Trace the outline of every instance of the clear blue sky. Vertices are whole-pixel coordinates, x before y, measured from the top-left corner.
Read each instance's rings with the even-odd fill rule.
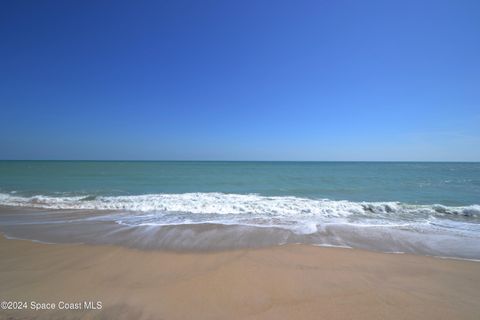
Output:
[[[114,159],[259,160],[445,160],[480,161],[480,1],[336,1],[28,1],[1,1],[0,13],[0,159]]]

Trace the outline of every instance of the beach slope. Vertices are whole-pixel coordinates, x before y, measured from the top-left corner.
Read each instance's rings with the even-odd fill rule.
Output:
[[[242,319],[480,319],[480,263],[401,254],[387,254],[348,249],[324,248],[302,245],[292,245],[261,249],[238,250],[210,253],[180,253],[156,251],[144,251],[113,246],[99,246],[52,244],[44,244],[0,238],[0,299],[5,300],[56,304],[56,310],[1,310],[0,319]],[[82,303],[86,301],[101,302],[101,310],[59,310],[59,303]]]

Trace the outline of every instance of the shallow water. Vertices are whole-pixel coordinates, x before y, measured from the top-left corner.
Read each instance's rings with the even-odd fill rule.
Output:
[[[120,244],[144,248],[158,248],[178,250],[210,250],[298,243],[341,246],[392,252],[408,252],[432,255],[479,259],[480,253],[480,163],[417,163],[329,162],[114,162],[0,161],[0,230],[8,236],[51,242],[75,242]]]

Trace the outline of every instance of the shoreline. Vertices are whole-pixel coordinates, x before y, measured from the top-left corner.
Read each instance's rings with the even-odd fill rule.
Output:
[[[150,252],[179,253],[177,254],[199,254],[218,253],[222,253],[231,251],[252,250],[266,249],[270,248],[279,247],[300,245],[301,246],[309,246],[323,248],[343,249],[341,250],[349,249],[381,254],[402,255],[411,255],[415,256],[446,260],[476,262],[480,262],[480,259],[473,259],[457,257],[440,256],[402,252],[387,252],[356,248],[348,246],[339,245],[321,244],[290,243],[282,244],[259,247],[236,248],[207,250],[186,250],[164,249],[161,248],[147,249],[114,244],[108,246],[121,247],[128,249]],[[64,243],[48,242],[40,240],[9,236],[0,230],[0,238],[4,238],[5,240],[26,241],[47,245],[69,245],[102,246],[106,246],[105,244],[75,243]]]
[[[480,251],[477,231],[480,224],[459,222],[452,220],[428,222],[413,222],[405,226],[390,223],[374,224],[368,221],[353,223],[347,219],[319,220],[293,220],[289,218],[253,215],[209,215],[186,213],[151,213],[108,210],[89,210],[73,209],[63,210],[0,206],[0,231],[8,237],[48,243],[74,243],[94,245],[115,245],[146,250],[155,250],[182,251],[194,253],[208,251],[215,252],[252,248],[267,248],[275,246],[301,243],[306,245],[348,247],[377,252],[400,252],[419,255],[464,260],[480,260]]]
[[[56,310],[1,310],[0,319],[144,319],[289,319],[293,318],[316,319],[320,316],[327,319],[479,319],[480,307],[477,300],[480,289],[480,264],[470,261],[445,259],[407,254],[387,254],[354,249],[331,248],[296,244],[268,248],[240,249],[217,252],[190,253],[165,251],[147,251],[116,246],[73,244],[44,244],[23,240],[8,240],[2,236],[0,240],[0,290],[2,300],[48,302],[58,303]],[[58,310],[59,301],[67,302],[102,301],[102,310]]]

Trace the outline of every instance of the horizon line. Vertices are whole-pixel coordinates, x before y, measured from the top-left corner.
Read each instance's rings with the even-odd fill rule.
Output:
[[[469,160],[217,160],[192,160],[172,159],[174,160],[160,159],[151,160],[145,159],[0,159],[0,161],[52,161],[63,162],[95,162],[382,162],[399,163],[401,162],[406,163],[421,162],[426,163],[430,162],[439,163],[480,163],[480,160],[473,161]]]

